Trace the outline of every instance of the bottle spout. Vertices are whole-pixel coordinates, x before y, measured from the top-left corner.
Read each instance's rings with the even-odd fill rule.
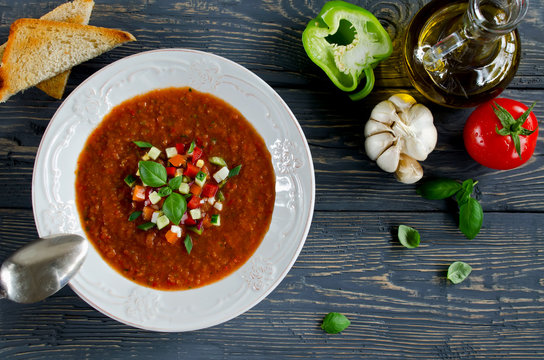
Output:
[[[466,41],[466,37],[461,36],[459,32],[456,32],[449,35],[443,39],[433,46],[429,48],[424,52],[422,60],[423,64],[427,71],[440,71],[444,65],[443,58],[452,52],[460,47]]]

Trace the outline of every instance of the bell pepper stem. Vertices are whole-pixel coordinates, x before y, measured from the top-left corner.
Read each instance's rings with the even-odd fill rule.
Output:
[[[375,78],[373,70],[373,68],[369,66],[369,67],[365,68],[364,71],[365,76],[366,80],[365,86],[359,92],[355,93],[349,95],[350,99],[354,101],[360,100],[367,96],[372,90],[375,82]]]

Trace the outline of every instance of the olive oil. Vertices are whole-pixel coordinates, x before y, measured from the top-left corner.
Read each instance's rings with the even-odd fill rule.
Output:
[[[475,1],[448,1],[434,0],[421,9],[413,19],[407,31],[404,52],[404,59],[409,77],[415,88],[430,100],[441,105],[458,108],[475,106],[499,95],[511,81],[517,70],[521,56],[520,38],[515,26],[508,28],[514,14],[509,13],[510,9],[503,7],[493,1],[481,1],[475,5]],[[452,42],[451,52],[432,62],[427,61],[428,50],[442,42]],[[470,6],[478,6],[477,14],[481,19],[470,18]]]

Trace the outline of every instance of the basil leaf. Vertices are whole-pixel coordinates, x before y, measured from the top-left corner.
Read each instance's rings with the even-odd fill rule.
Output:
[[[178,176],[171,179],[170,180],[168,184],[169,187],[174,191],[174,190],[178,190],[182,182],[183,178],[182,176]]]
[[[171,194],[172,193],[172,189],[169,187],[161,187],[163,188],[159,189],[158,194],[161,197],[165,197]]]
[[[147,222],[137,226],[138,229],[144,230],[146,231],[154,227],[156,224],[152,222]]]
[[[141,141],[134,141],[132,142],[138,146],[138,147],[143,148],[149,148],[153,147],[153,145],[147,142]]]
[[[472,179],[468,179],[463,182],[461,186],[462,188],[456,195],[456,199],[458,203],[458,206],[460,206],[467,202],[471,195],[473,191],[474,186],[474,182]]]
[[[156,162],[152,161],[140,161],[138,164],[140,176],[142,181],[145,185],[154,187],[158,187],[162,186],[166,184],[167,177],[166,168],[162,165]]]
[[[133,221],[139,217],[142,213],[142,211],[136,211],[132,213],[131,213],[128,219],[129,221]]]
[[[445,199],[452,196],[462,188],[461,184],[454,180],[442,178],[440,179],[430,180],[425,182],[416,189],[417,193],[423,197],[432,200]]]
[[[193,245],[193,243],[191,237],[188,235],[187,235],[184,241],[184,244],[186,249],[188,253],[189,255],[192,249]]]
[[[469,239],[474,239],[479,232],[481,228],[483,221],[483,211],[481,206],[479,202],[473,198],[469,197],[468,200],[459,207],[459,228],[464,235]]]
[[[186,210],[187,203],[184,197],[177,193],[172,193],[164,202],[162,210],[167,218],[173,223],[177,225],[180,223],[182,217]]]
[[[465,280],[472,271],[472,267],[465,263],[460,261],[456,261],[449,266],[447,274],[447,279],[449,279],[453,284],[457,284]]]
[[[241,169],[242,165],[239,165],[229,171],[228,178],[230,178],[234,176],[238,175]]]
[[[415,248],[419,246],[420,242],[420,235],[417,230],[411,227],[404,225],[400,225],[398,228],[398,237],[400,242],[404,247],[409,248]]]
[[[350,324],[349,319],[342,314],[335,312],[331,312],[324,317],[321,327],[324,331],[331,334],[335,334],[340,332],[346,329]]]

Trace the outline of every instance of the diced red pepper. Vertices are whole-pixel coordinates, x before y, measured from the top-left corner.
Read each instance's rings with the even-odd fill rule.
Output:
[[[194,209],[200,207],[200,201],[201,199],[197,196],[192,196],[190,200],[187,204],[187,207],[190,209]]]
[[[176,173],[176,167],[166,167],[167,176],[172,177],[174,177]]]
[[[184,154],[185,150],[185,145],[182,143],[176,143],[175,146],[178,154]]]
[[[192,157],[192,161],[194,165],[201,157],[203,153],[203,150],[201,148],[197,147],[195,147],[193,151]]]
[[[216,194],[218,190],[218,185],[215,184],[205,183],[202,192],[202,196],[205,197],[214,197]]]
[[[184,171],[184,175],[190,177],[190,178],[194,178],[200,170],[199,168],[192,164],[188,163],[187,166],[186,170]]]

